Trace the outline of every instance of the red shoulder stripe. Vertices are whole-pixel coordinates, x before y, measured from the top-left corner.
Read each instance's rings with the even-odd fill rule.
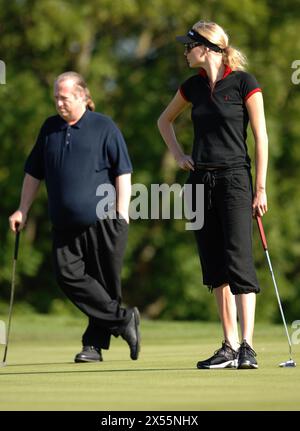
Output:
[[[257,88],[253,90],[246,95],[244,99],[245,103],[247,101],[249,97],[251,97],[254,93],[258,92],[262,92],[261,88]]]
[[[185,95],[183,90],[181,86],[179,89],[179,91],[180,93],[183,98],[188,102],[189,102],[189,101]]]

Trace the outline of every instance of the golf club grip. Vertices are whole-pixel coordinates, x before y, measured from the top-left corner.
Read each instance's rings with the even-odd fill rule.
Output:
[[[17,230],[16,234],[15,243],[14,256],[14,260],[17,260],[18,256],[19,245],[20,231]]]
[[[256,220],[257,222],[260,235],[262,243],[264,250],[267,250],[268,248],[263,226],[262,221],[260,216],[256,216]]]

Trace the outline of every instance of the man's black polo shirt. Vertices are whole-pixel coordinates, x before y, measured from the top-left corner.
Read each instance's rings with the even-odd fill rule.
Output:
[[[50,218],[54,227],[58,229],[66,229],[79,226],[89,226],[97,221],[96,206],[100,199],[96,194],[97,187],[101,184],[109,183],[114,185],[116,176],[132,172],[132,167],[125,142],[120,131],[110,118],[101,114],[86,110],[80,120],[75,124],[71,126],[58,115],[50,117],[46,120],[41,129],[37,140],[25,164],[25,172],[40,180],[45,179],[48,196]]]
[[[245,101],[254,93],[261,90],[256,80],[251,74],[241,71],[233,71],[226,65],[223,78],[217,82],[212,92],[207,75],[205,70],[201,68],[198,74],[191,77],[184,82],[179,89],[181,94],[186,100],[192,104],[192,111],[191,115],[194,127],[194,139],[192,157],[195,163],[208,167],[211,166],[222,166],[226,167],[241,166],[250,166],[250,159],[248,153],[246,142],[249,119]]]

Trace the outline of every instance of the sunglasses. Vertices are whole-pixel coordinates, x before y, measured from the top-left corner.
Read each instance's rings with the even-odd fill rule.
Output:
[[[185,44],[184,43],[185,51],[188,53],[194,48],[198,46],[201,46],[202,44],[198,42],[194,42]]]

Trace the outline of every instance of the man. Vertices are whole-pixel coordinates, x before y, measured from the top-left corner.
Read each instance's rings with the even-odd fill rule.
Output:
[[[94,105],[84,79],[76,72],[67,72],[58,76],[54,85],[54,92],[56,107],[59,115],[49,117],[42,126],[37,140],[25,164],[25,174],[19,208],[9,218],[10,226],[13,231],[20,230],[25,226],[28,212],[37,193],[41,181],[45,179],[48,196],[49,213],[52,224],[54,265],[57,282],[67,296],[89,319],[88,325],[82,337],[83,350],[75,356],[75,362],[85,362],[102,361],[102,349],[109,349],[111,335],[120,336],[129,344],[131,360],[138,359],[140,347],[139,313],[137,308],[127,309],[121,307],[121,288],[120,275],[127,238],[129,218],[128,212],[131,192],[131,177],[132,167],[122,134],[110,118],[94,111]],[[98,218],[95,210],[100,199],[95,192],[104,183],[115,187],[114,218],[107,216],[108,211]]]

